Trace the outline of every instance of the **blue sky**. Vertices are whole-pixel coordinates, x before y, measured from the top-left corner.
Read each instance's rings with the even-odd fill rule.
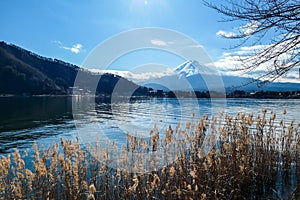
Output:
[[[156,27],[170,29],[181,33],[191,38],[201,45],[212,60],[222,67],[231,62],[227,55],[240,49],[228,51],[223,50],[234,44],[232,40],[225,39],[219,36],[229,33],[234,27],[239,27],[244,24],[217,22],[223,17],[215,11],[203,5],[203,1],[199,0],[191,0],[187,1],[179,0],[111,0],[107,1],[101,0],[47,0],[43,1],[37,0],[28,0],[24,1],[14,0],[2,0],[0,3],[1,11],[0,30],[0,40],[15,44],[34,52],[47,57],[57,58],[77,65],[81,65],[89,54],[97,45],[111,37],[122,32],[137,28],[152,27]],[[180,64],[181,60],[173,57],[165,53],[161,53],[152,51],[145,51],[132,55],[128,55],[128,58],[121,58],[114,67],[123,66],[124,70],[131,65],[135,65],[152,62],[165,64],[171,67]]]
[[[18,45],[35,52],[46,56],[58,58],[76,64],[81,64],[90,51],[98,44],[110,37],[121,32],[136,28],[151,27],[158,27],[172,29],[187,35],[203,45],[210,56],[215,59],[222,55],[223,48],[228,46],[229,42],[215,35],[217,31],[225,29],[228,25],[217,22],[220,17],[216,12],[204,6],[201,1],[197,0],[181,1],[183,0],[124,0],[114,1],[90,0],[86,1],[80,0],[51,0],[46,1],[30,0],[26,1],[8,0],[4,0],[0,2],[1,11],[0,32],[0,39]],[[78,44],[82,45],[80,51],[71,51],[61,47],[71,48]]]

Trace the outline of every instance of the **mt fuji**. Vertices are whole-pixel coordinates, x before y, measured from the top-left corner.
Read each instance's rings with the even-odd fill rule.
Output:
[[[191,90],[198,91],[215,91],[226,90],[224,91],[242,90],[250,92],[251,91],[257,91],[261,90],[268,91],[294,91],[300,89],[300,83],[291,83],[275,82],[269,83],[261,87],[259,85],[260,81],[255,81],[251,78],[221,74],[217,71],[209,67],[201,65],[198,61],[189,60],[176,67],[174,71],[176,75],[166,76],[160,78],[150,79],[146,81],[138,83],[143,85],[154,89],[191,91]]]
[[[213,70],[208,67],[202,66],[196,61],[187,61],[182,64],[176,67],[175,70],[177,73],[185,77],[190,77],[194,75],[205,74],[211,74],[216,73]]]

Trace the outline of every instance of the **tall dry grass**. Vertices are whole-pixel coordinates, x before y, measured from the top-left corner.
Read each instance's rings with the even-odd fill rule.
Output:
[[[127,134],[127,145],[119,149],[115,142],[97,143],[83,149],[77,141],[67,141],[61,140],[61,144],[54,144],[51,148],[45,149],[34,144],[34,154],[30,156],[25,154],[20,155],[17,149],[11,155],[3,156],[0,161],[0,199],[102,199],[261,199],[299,199],[300,181],[300,124],[293,121],[287,123],[283,120],[276,120],[276,113],[269,113],[263,109],[261,115],[256,116],[241,113],[234,117],[220,114],[217,118],[205,116],[182,125],[177,125],[173,130],[171,126],[161,135],[156,127],[152,130],[150,139],[137,137],[136,135]],[[212,149],[203,148],[212,141],[217,141]],[[33,167],[27,166],[25,160],[33,160]]]

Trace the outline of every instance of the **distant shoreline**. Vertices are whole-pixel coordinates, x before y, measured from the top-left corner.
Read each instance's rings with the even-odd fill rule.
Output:
[[[248,92],[242,91],[232,91],[234,92],[230,92],[226,93],[226,97],[223,96],[225,95],[218,95],[213,95],[212,99],[230,98],[231,99],[237,98],[264,99],[300,99],[300,91],[283,91],[285,92],[269,91]],[[39,95],[23,94],[0,94],[0,98],[17,97],[25,97],[23,98],[32,97],[90,97],[102,99],[107,99],[111,98],[111,95],[95,95],[85,94],[81,95],[61,94],[43,94]],[[133,100],[143,99],[162,98],[194,98],[194,96],[189,95],[185,95],[184,91],[183,94],[176,96],[173,93],[172,95],[168,92],[164,92],[163,94],[157,95],[153,94],[149,95],[133,96],[119,96],[120,99],[124,98],[127,99],[129,98]],[[211,93],[207,92],[198,92],[201,94],[196,96],[199,99],[211,98],[209,95]],[[188,93],[190,92],[185,92]]]

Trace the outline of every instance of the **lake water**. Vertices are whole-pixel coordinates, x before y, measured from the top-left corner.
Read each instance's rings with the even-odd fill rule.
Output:
[[[282,112],[284,108],[288,111],[285,117],[285,121],[289,121],[295,119],[297,123],[300,122],[300,100],[246,99],[144,99],[129,101],[125,99],[121,100],[114,99],[113,103],[104,100],[84,97],[3,97],[0,100],[0,154],[6,154],[10,152],[15,148],[23,149],[30,148],[35,140],[39,144],[50,145],[54,142],[59,142],[59,138],[74,139],[77,135],[82,143],[94,142],[96,138],[113,140],[120,144],[124,144],[126,137],[126,132],[147,137],[151,129],[156,125],[163,134],[163,130],[169,126],[175,127],[179,122],[183,123],[194,118],[204,115],[216,115],[221,111],[235,116],[239,112],[252,113],[256,115],[260,113],[262,108],[266,108],[269,114],[272,111],[277,112],[278,119],[282,116]]]

